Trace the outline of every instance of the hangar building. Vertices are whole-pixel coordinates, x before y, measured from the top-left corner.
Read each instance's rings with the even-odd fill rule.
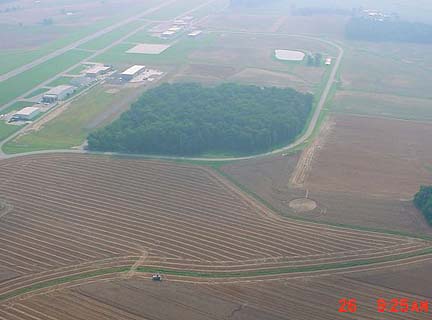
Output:
[[[121,73],[120,75],[122,79],[127,81],[131,80],[135,77],[141,73],[145,70],[145,66],[141,65],[134,65]]]
[[[74,86],[65,85],[61,85],[51,89],[43,95],[42,101],[47,103],[51,103],[55,102],[59,100],[64,100],[74,93],[76,89]]]
[[[13,115],[11,119],[18,121],[26,121],[34,119],[40,112],[40,108],[36,107],[25,107]]]

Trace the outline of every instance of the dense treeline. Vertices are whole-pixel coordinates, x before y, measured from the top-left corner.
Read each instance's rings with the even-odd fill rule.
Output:
[[[379,42],[385,41],[400,42],[423,43],[432,43],[432,25],[394,20],[386,21],[382,21],[360,17],[354,17],[347,23],[346,30],[346,38],[353,40],[361,40]]]
[[[126,112],[117,120],[108,126],[88,135],[89,150],[135,153],[145,153],[179,155],[196,155],[206,153],[254,153],[268,151],[273,147],[293,141],[302,131],[312,108],[313,96],[309,94],[302,94],[292,89],[264,88],[234,84],[223,84],[216,87],[206,87],[192,83],[181,84],[164,84],[147,92]]]
[[[421,210],[425,217],[427,221],[431,224],[432,224],[432,186],[422,186],[419,192],[415,195],[414,202],[415,206],[420,210]]]

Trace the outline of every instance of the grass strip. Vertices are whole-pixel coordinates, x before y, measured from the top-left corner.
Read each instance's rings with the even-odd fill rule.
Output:
[[[201,278],[240,278],[271,275],[280,275],[293,273],[308,272],[346,268],[400,260],[430,254],[432,253],[432,247],[418,251],[394,256],[374,259],[351,261],[299,267],[287,267],[272,269],[266,269],[241,272],[205,272],[182,270],[176,270],[143,266],[136,269],[137,272],[148,273],[160,273],[168,275],[185,276]],[[117,273],[128,272],[131,268],[131,266],[120,267],[105,269],[69,276],[35,284],[30,286],[18,289],[0,296],[0,301],[41,289],[78,280],[90,278],[102,275]]]
[[[2,295],[0,295],[0,301],[4,300],[27,293],[41,289],[78,280],[90,278],[102,275],[117,273],[126,272],[130,270],[130,265],[125,267],[119,267],[106,269],[102,269],[85,273],[69,276],[38,283],[25,287],[16,290]]]

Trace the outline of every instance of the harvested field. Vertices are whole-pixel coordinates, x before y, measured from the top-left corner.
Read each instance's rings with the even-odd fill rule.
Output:
[[[219,285],[180,283],[171,281],[155,283],[147,279],[136,278],[125,280],[103,281],[33,297],[20,301],[0,310],[0,317],[5,320],[28,319],[58,319],[67,320],[120,319],[131,320],[158,319],[171,320],[186,319],[190,320],[213,319],[223,319],[280,320],[284,319],[339,320],[350,318],[347,314],[338,313],[339,300],[344,297],[353,297],[357,299],[358,309],[355,315],[357,319],[390,319],[394,320],[411,319],[429,319],[430,315],[423,313],[405,313],[381,314],[376,311],[376,299],[381,298],[390,299],[396,297],[403,297],[412,300],[423,300],[430,296],[423,297],[389,289],[341,276],[334,276],[323,278],[297,279],[275,282],[265,282],[250,284],[240,284],[236,283]]]
[[[411,199],[421,185],[430,183],[432,179],[432,173],[427,169],[432,163],[432,141],[430,137],[432,133],[432,124],[426,123],[339,115],[334,117],[336,124],[324,148],[322,148],[312,164],[312,170],[304,186],[312,191],[329,191],[357,193],[374,197],[380,197],[396,199]]]
[[[0,221],[0,264],[23,275],[0,283],[0,300],[28,291],[30,287],[43,288],[58,283],[90,277],[111,277],[109,270],[125,271],[133,267],[140,272],[148,270],[171,270],[172,278],[188,275],[192,282],[195,277],[215,277],[221,280],[247,276],[258,279],[270,279],[285,273],[294,275],[300,272],[324,270],[345,266],[361,266],[371,263],[397,263],[397,259],[410,258],[429,247],[429,242],[410,238],[331,227],[281,218],[246,195],[208,168],[144,160],[118,159],[112,157],[58,154],[14,158],[0,162],[0,197],[13,206],[13,210]]]
[[[393,95],[357,92],[351,91],[338,91],[333,101],[332,111],[351,114],[355,114],[393,118],[409,120],[432,121],[432,99],[427,99],[404,97]]]
[[[393,198],[372,196],[368,194],[353,193],[348,190],[339,192],[328,190],[308,190],[304,184],[304,180],[310,173],[312,160],[319,157],[319,151],[310,157],[310,147],[302,153],[288,156],[276,156],[250,160],[224,165],[221,169],[229,176],[265,201],[284,215],[311,219],[316,221],[350,225],[376,229],[385,229],[420,234],[432,235],[432,230],[425,220],[423,216],[413,205],[411,201],[401,201],[399,197]],[[308,212],[298,212],[289,206],[291,200],[307,197],[317,202],[317,208]]]

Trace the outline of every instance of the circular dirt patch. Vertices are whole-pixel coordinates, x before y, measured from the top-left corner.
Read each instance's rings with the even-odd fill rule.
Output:
[[[300,199],[295,199],[289,202],[289,207],[293,209],[297,212],[308,212],[314,210],[316,207],[317,209],[317,204],[314,200],[303,198],[298,198]]]

